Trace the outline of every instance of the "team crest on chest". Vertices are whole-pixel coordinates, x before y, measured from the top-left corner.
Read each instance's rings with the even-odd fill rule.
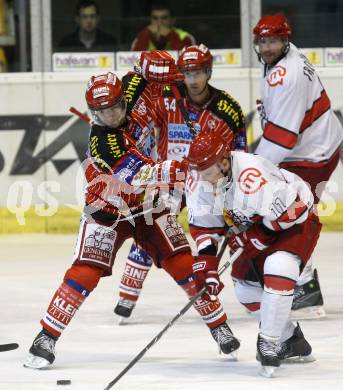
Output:
[[[254,193],[258,191],[263,185],[267,183],[267,180],[263,177],[261,172],[258,169],[254,168],[248,168],[241,172],[241,173],[238,179],[239,185],[239,187],[244,194],[248,194],[249,195]]]
[[[267,84],[268,82],[269,86],[274,87],[278,85],[283,85],[284,78],[286,75],[286,68],[282,66],[278,65],[280,66],[275,66],[267,78]]]

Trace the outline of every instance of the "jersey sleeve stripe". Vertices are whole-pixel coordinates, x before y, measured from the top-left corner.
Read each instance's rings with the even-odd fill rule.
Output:
[[[297,134],[294,133],[289,130],[283,128],[274,124],[271,122],[267,122],[263,133],[263,137],[269,141],[287,149],[291,149],[296,145],[297,141]]]
[[[270,225],[268,224],[267,228],[271,228],[275,231],[285,230],[289,228],[298,223],[301,223],[305,213],[307,217],[308,210],[308,206],[300,200],[299,195],[297,198],[288,209],[283,212],[276,220],[268,221]]]
[[[330,109],[331,105],[330,100],[326,93],[324,89],[321,92],[320,97],[316,100],[313,103],[312,107],[308,110],[306,111],[305,116],[302,123],[300,127],[300,133],[301,133],[309,127],[321,116]]]

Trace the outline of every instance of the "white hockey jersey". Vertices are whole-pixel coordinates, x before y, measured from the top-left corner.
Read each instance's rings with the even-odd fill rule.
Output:
[[[275,66],[267,70],[261,81],[261,89],[262,103],[261,116],[263,131],[263,136],[255,152],[263,156],[276,164],[285,161],[305,161],[318,162],[328,160],[339,146],[343,138],[343,129],[331,106],[330,100],[314,68],[292,43],[290,45],[290,51]]]
[[[260,156],[237,151],[231,153],[231,159],[232,177],[230,182],[223,180],[215,187],[208,183],[201,181],[201,175],[193,181],[186,181],[186,197],[191,233],[197,244],[199,251],[214,242],[219,240],[218,230],[224,227],[225,221],[229,226],[234,225],[240,230],[244,230],[254,223],[262,223],[269,229],[275,231],[281,231],[289,228],[306,220],[313,204],[313,196],[310,190],[302,179],[291,172],[278,168],[271,162]]]

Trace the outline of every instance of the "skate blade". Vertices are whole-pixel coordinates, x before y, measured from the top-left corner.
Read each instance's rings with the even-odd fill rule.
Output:
[[[51,365],[48,360],[45,359],[41,357],[35,356],[33,354],[29,353],[25,362],[23,365],[24,367],[34,369],[43,369],[47,368]]]
[[[234,351],[228,354],[227,355],[228,360],[232,362],[237,362],[238,360],[238,351],[236,351],[238,350]]]
[[[261,366],[259,370],[259,375],[268,378],[273,378],[274,376],[276,367],[272,366]]]
[[[129,324],[130,320],[129,322],[129,318],[123,317],[119,317],[118,321],[118,325],[120,326],[124,326],[128,324]]]
[[[228,357],[231,363],[232,362],[238,362],[238,351],[232,351],[234,352],[229,353]]]
[[[324,307],[322,306],[313,306],[311,307],[307,307],[302,309],[294,310],[291,311],[291,319],[296,320],[317,319],[321,318],[326,317],[326,313]]]
[[[306,363],[310,363],[316,361],[316,358],[311,354],[307,356],[297,356],[284,359],[280,362],[283,364],[289,364]]]

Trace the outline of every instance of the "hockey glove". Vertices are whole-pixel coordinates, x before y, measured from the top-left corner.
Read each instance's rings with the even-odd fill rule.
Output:
[[[136,67],[135,70],[142,74],[145,79],[150,82],[156,82],[162,84],[170,84],[183,81],[185,76],[179,72],[173,58],[168,52],[160,50],[156,50],[151,52],[142,52],[140,58],[139,63],[139,67]]]
[[[216,256],[204,255],[200,255],[195,258],[195,262],[193,265],[193,272],[196,284],[197,290],[200,291],[204,287],[206,287],[206,291],[203,295],[202,298],[209,301],[213,301],[223,288],[224,286],[220,279],[217,271],[218,265],[218,259]]]
[[[153,165],[149,164],[144,165],[134,177],[131,184],[134,185],[154,185],[158,183],[174,184],[180,182],[184,182],[186,177],[186,173],[188,168],[188,162],[185,160],[181,161],[171,160],[167,160],[160,163],[157,163]]]
[[[244,232],[237,234],[232,234],[229,241],[229,246],[233,252],[236,252],[239,248],[243,248],[243,252],[239,258],[248,260],[253,258],[257,256],[264,250],[268,248],[277,238],[277,234],[270,231],[261,224],[254,224]]]
[[[185,160],[180,161],[172,160],[167,160],[163,162],[158,164],[157,163],[158,169],[158,181],[164,182],[166,183],[173,184],[180,181],[185,181],[186,175],[188,168],[188,162]]]

